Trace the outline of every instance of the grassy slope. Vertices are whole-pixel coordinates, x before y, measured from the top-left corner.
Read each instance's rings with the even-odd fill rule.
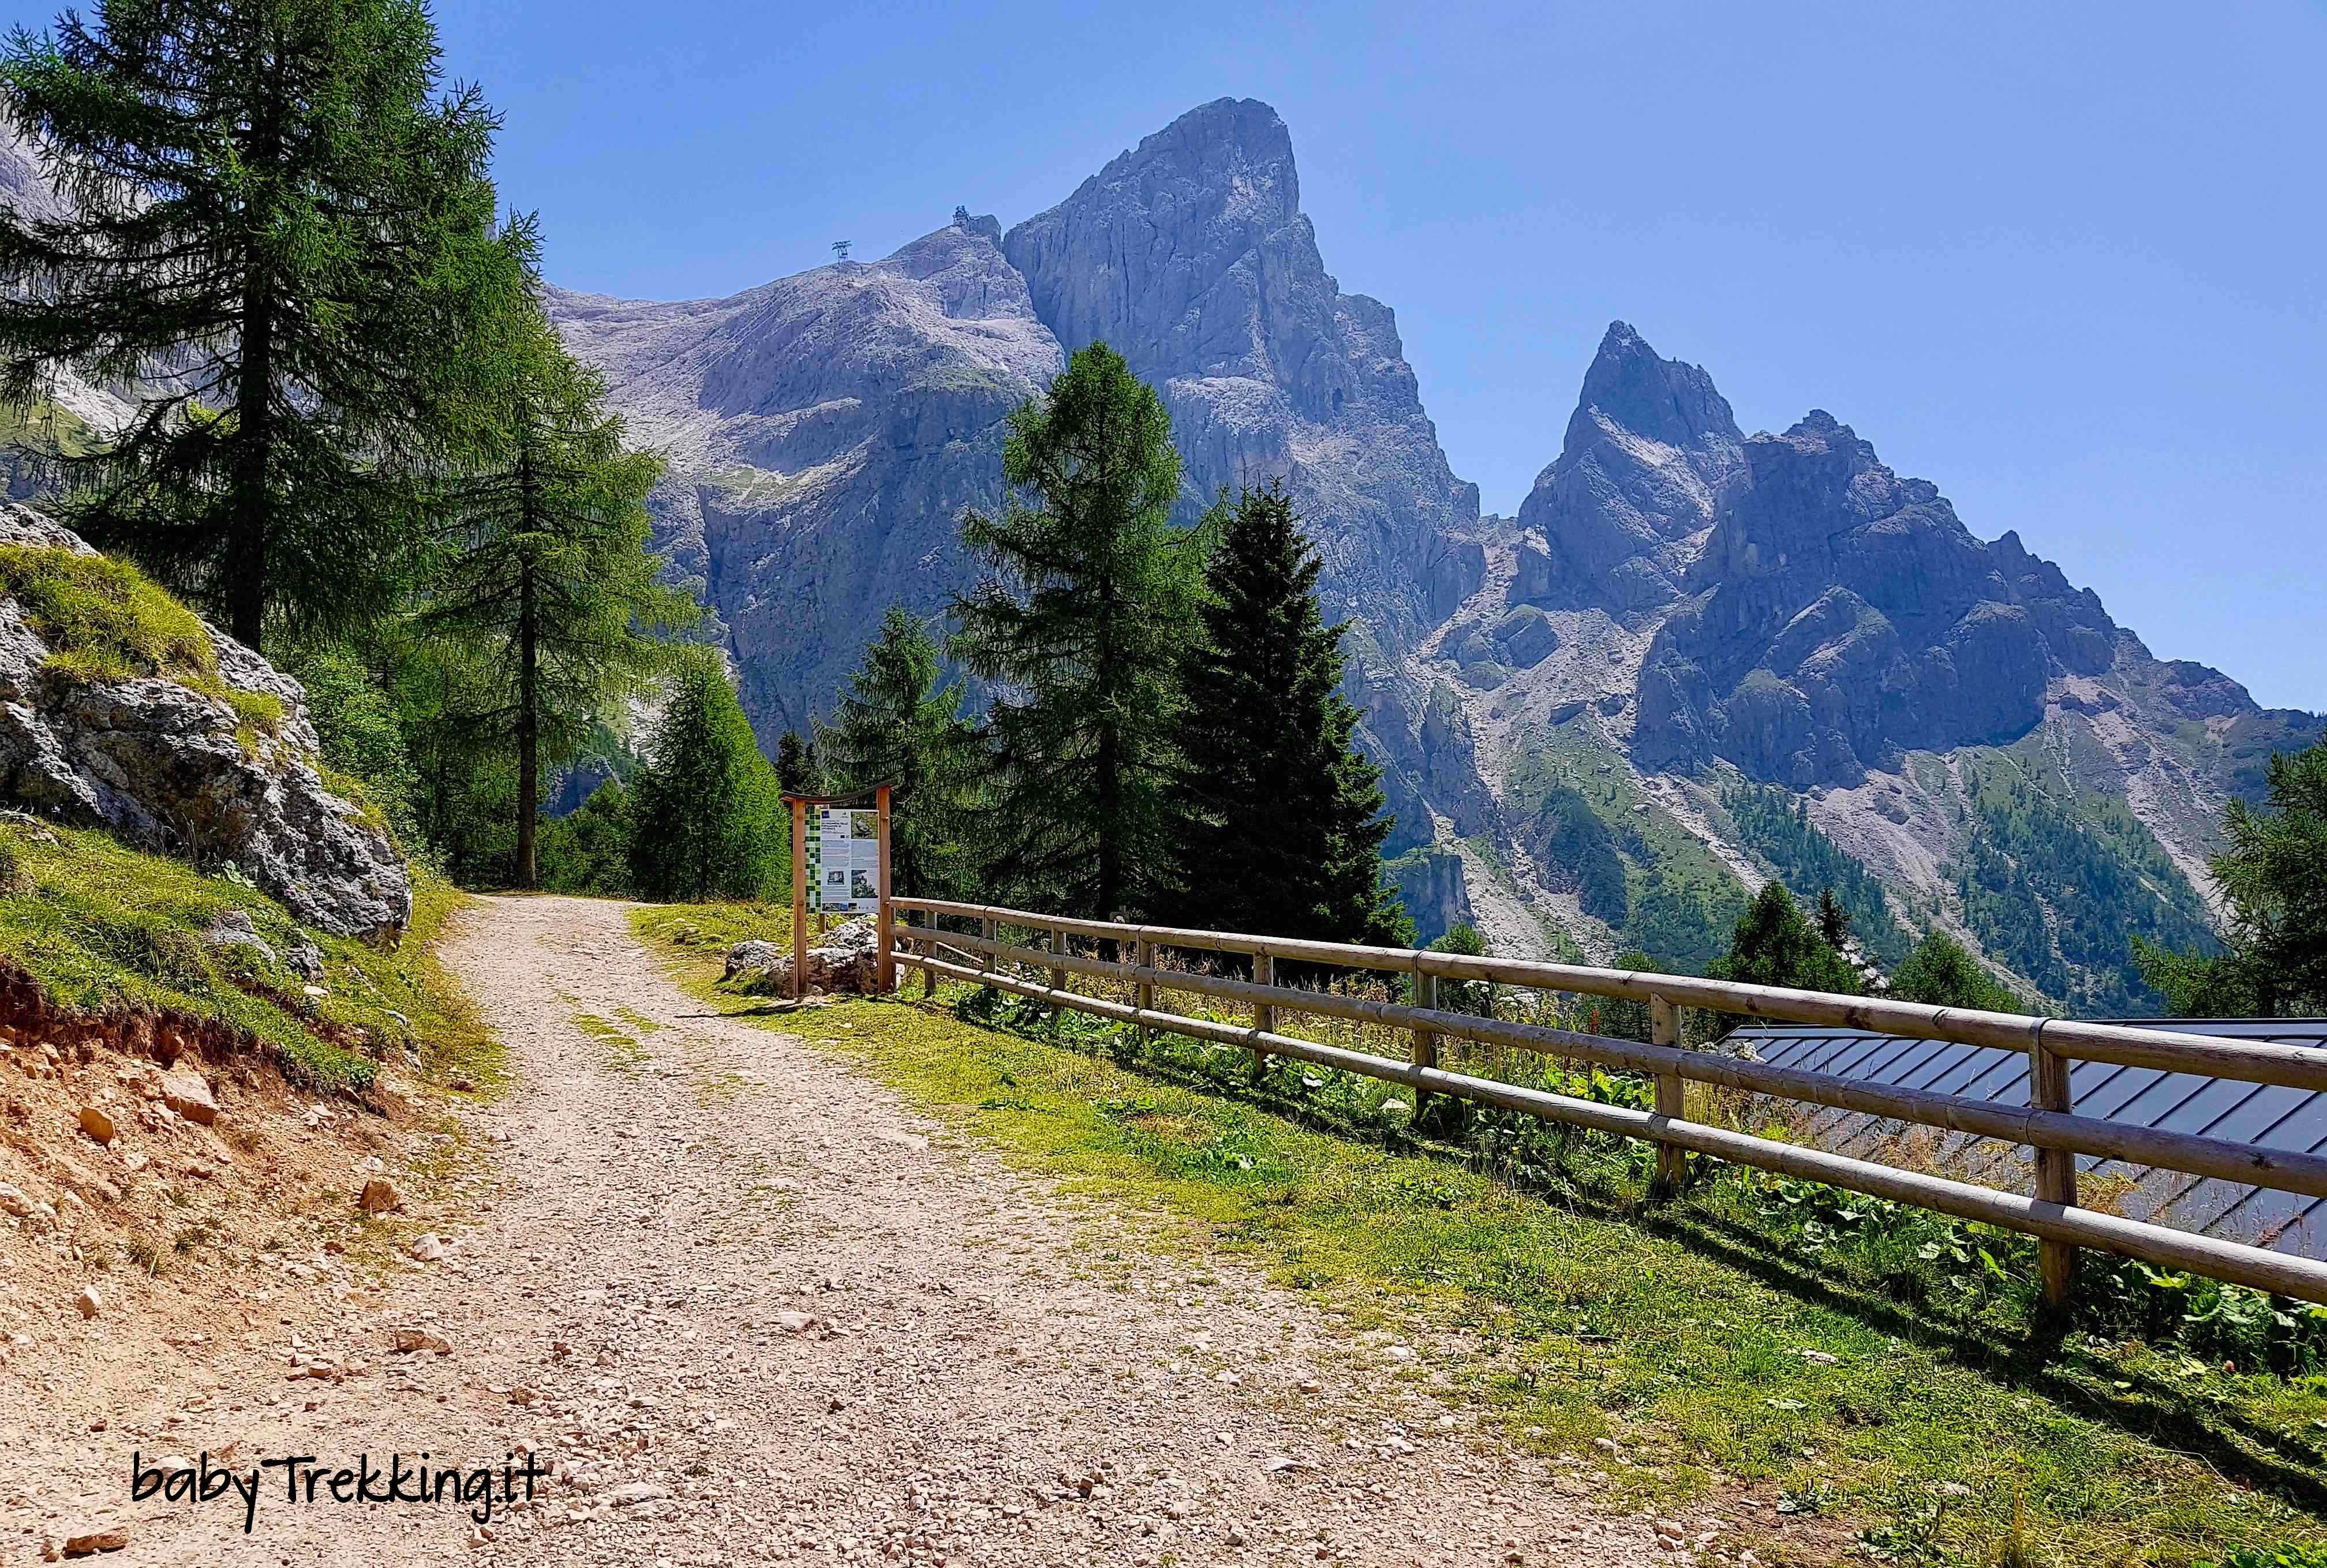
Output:
[[[360,1047],[369,1040],[394,1059],[404,1041],[420,1044],[432,1069],[481,1082],[498,1076],[499,1048],[428,947],[463,895],[433,876],[417,875],[414,920],[399,950],[385,954],[352,941],[310,932],[325,958],[327,996],[309,998],[303,979],[279,962],[299,927],[287,910],[262,891],[174,860],[128,849],[103,832],[59,828],[13,817],[0,821],[0,956],[30,973],[54,1004],[90,1014],[144,1005],[221,1022],[256,1036],[294,1080],[360,1091],[371,1084],[376,1063]],[[201,936],[229,910],[243,910],[278,957],[270,965],[247,947],[211,947]]]
[[[1660,1211],[1640,1209],[1624,1150],[1583,1150],[1545,1192],[1526,1193],[1379,1132],[1379,1096],[1350,1102],[1346,1115],[1281,1066],[1257,1093],[1246,1087],[1242,1053],[1183,1045],[1134,1065],[963,1022],[947,1010],[859,1000],[769,1018],[769,1025],[818,1042],[980,1138],[1011,1162],[1145,1216],[1145,1244],[1229,1253],[1370,1327],[1459,1329],[1475,1344],[1456,1372],[1460,1394],[1502,1408],[1515,1437],[1603,1466],[1607,1500],[1627,1504],[1752,1497],[1792,1507],[1790,1538],[1761,1545],[1763,1562],[1825,1562],[1855,1543],[1897,1562],[1987,1562],[2024,1509],[2025,1544],[2067,1564],[2188,1564],[2261,1542],[2327,1544],[2327,1498],[2318,1482],[2327,1380],[2224,1375],[2177,1350],[2079,1337],[2049,1356],[1871,1287],[1876,1268],[1756,1216],[1788,1196],[1773,1186],[1726,1180]],[[644,910],[638,923],[697,994],[715,1000],[719,942],[782,931],[774,910]]]
[[[1961,764],[1975,839],[1948,869],[1966,890],[1965,923],[1989,953],[2051,1000],[2082,1016],[2125,1016],[2154,1013],[2158,1003],[2131,966],[2130,932],[2177,948],[2203,948],[2212,940],[2204,905],[2149,832],[2119,798],[2079,788],[2062,770],[2039,733],[2005,751],[1967,751]]]
[[[1622,863],[1628,913],[1620,933],[1628,945],[1641,947],[1659,959],[1695,972],[1721,950],[1746,901],[1743,887],[1726,864],[1659,802],[1641,790],[1619,755],[1606,748],[1580,717],[1542,733],[1528,741],[1513,761],[1509,804],[1515,812],[1531,813],[1543,795],[1561,786],[1571,788],[1612,835]]]

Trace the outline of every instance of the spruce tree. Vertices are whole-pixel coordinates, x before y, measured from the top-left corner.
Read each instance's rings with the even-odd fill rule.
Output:
[[[781,820],[777,786],[717,654],[692,646],[678,654],[668,702],[648,744],[649,762],[630,786],[630,854],[631,884],[640,898],[697,902],[720,897],[755,898],[772,892],[788,867],[787,823]]]
[[[516,762],[514,879],[522,889],[538,885],[536,844],[542,768],[570,759],[602,724],[621,720],[623,702],[644,690],[668,649],[650,633],[687,630],[701,618],[691,598],[656,581],[662,562],[647,548],[651,522],[644,501],[661,474],[660,459],[626,447],[623,422],[603,411],[604,380],[565,352],[529,291],[511,314],[486,394],[476,400],[478,464],[449,488],[454,546],[432,576],[421,630],[487,649],[500,677],[492,705],[468,716],[475,740],[512,749]]]
[[[1170,794],[1176,919],[1192,925],[1321,940],[1385,943],[1397,938],[1402,914],[1395,891],[1381,885],[1380,848],[1391,827],[1377,768],[1351,747],[1359,714],[1341,695],[1343,624],[1325,625],[1315,595],[1321,564],[1280,484],[1243,493],[1225,519],[1207,568],[1199,630],[1178,660],[1179,702],[1173,728],[1175,755]]]
[[[1012,497],[999,515],[966,514],[964,543],[995,569],[972,593],[955,602],[957,658],[992,688],[981,793],[986,882],[1000,894],[1072,914],[1107,918],[1149,907],[1167,885],[1170,848],[1164,791],[1178,653],[1190,630],[1201,572],[1204,532],[1173,526],[1182,469],[1162,400],[1103,342],[1079,350],[1044,397],[1012,414],[1003,467]]]
[[[505,244],[491,233],[496,200],[487,172],[496,120],[473,88],[442,96],[437,33],[423,0],[99,0],[92,23],[68,11],[47,35],[16,28],[0,61],[0,88],[70,210],[48,217],[0,202],[0,399],[21,408],[39,401],[51,367],[67,364],[96,381],[140,388],[136,417],[95,451],[67,459],[70,521],[98,543],[126,548],[165,580],[221,614],[233,636],[257,648],[272,613],[301,628],[378,611],[400,591],[397,571],[422,532],[416,482],[454,435],[445,412],[477,311],[522,286],[522,233]]]
[[[1817,925],[1823,939],[1838,952],[1843,951],[1851,936],[1851,917],[1831,885],[1822,888],[1818,898],[1816,911]]]
[[[902,893],[942,897],[962,890],[961,797],[970,735],[959,717],[958,688],[940,683],[940,652],[921,619],[901,605],[891,606],[879,635],[868,648],[831,724],[818,729],[818,747],[827,780],[837,794],[862,795],[885,784],[891,788],[891,850],[893,887]]]
[[[1864,989],[1860,975],[1803,912],[1781,883],[1771,880],[1754,896],[1735,925],[1729,950],[1707,968],[1710,977],[1752,985],[1858,995]],[[1724,1028],[1742,1021],[1724,1015]]]

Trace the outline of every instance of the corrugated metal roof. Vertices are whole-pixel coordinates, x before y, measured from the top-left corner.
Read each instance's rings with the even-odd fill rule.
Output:
[[[2306,1153],[2327,1150],[2327,1094],[2079,1060],[2070,1069],[2074,1110],[2086,1115]],[[1739,1029],[1721,1047],[1777,1065],[2018,1106],[2029,1105],[2028,1060],[2021,1051],[1796,1024]],[[2119,1214],[2318,1259],[2327,1259],[2327,1199],[2079,1155],[2080,1199]],[[2024,1192],[2033,1189],[2030,1148],[1843,1110],[1795,1105],[1794,1129],[1827,1151],[1922,1168]],[[2327,1020],[2126,1020],[2129,1025],[2327,1050]]]

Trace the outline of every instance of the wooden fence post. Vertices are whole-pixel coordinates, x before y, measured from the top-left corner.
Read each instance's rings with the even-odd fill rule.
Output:
[[[797,1003],[805,997],[805,961],[808,949],[807,914],[806,813],[808,808],[805,800],[797,798],[791,800],[791,848],[793,865],[792,910],[792,998]]]
[[[2067,1113],[2073,1110],[2070,1059],[2044,1047],[2041,1023],[2030,1046],[2030,1103],[2033,1108]],[[2067,1150],[2035,1148],[2035,1198],[2071,1208],[2079,1204],[2076,1154]],[[2079,1250],[2070,1243],[2040,1238],[2039,1257],[2044,1302],[2053,1308],[2064,1307],[2074,1288]]]
[[[1275,983],[1274,955],[1257,951],[1253,957],[1255,984],[1272,986]],[[1271,1003],[1255,1003],[1253,1009],[1253,1027],[1260,1032],[1274,1032],[1276,1025],[1276,1008]],[[1257,1043],[1253,1048],[1252,1069],[1257,1078],[1265,1069],[1266,1052]]]
[[[1051,933],[1049,945],[1051,951],[1056,954],[1066,954],[1069,950],[1069,935],[1064,929],[1054,929]],[[1053,966],[1049,972],[1051,987],[1055,990],[1068,989],[1069,978],[1066,969]]]
[[[939,930],[938,917],[934,912],[923,911],[921,925],[929,934],[922,943],[922,957],[934,959],[938,957],[936,938]],[[927,1001],[934,997],[937,983],[937,973],[934,968],[923,967],[923,999]]]
[[[1132,950],[1134,965],[1144,969],[1153,967],[1154,944],[1145,938],[1135,939]],[[1143,1013],[1153,1011],[1154,1004],[1154,989],[1152,984],[1142,981],[1135,988],[1135,1006]],[[1138,1025],[1137,1037],[1143,1048],[1149,1043],[1150,1031],[1145,1023]]]
[[[998,941],[999,927],[998,918],[986,917],[982,922],[982,934],[988,943]],[[996,969],[997,960],[993,951],[989,950],[980,954],[978,966],[984,973],[990,975]],[[987,986],[981,991],[981,998],[990,1003],[995,994],[993,987]]]
[[[1412,1052],[1413,1065],[1423,1068],[1435,1068],[1438,1065],[1436,1033],[1418,1027],[1415,1031]],[[1428,1010],[1437,1007],[1437,977],[1416,967],[1413,979],[1414,1003],[1417,1008]],[[1418,1119],[1428,1097],[1418,1089],[1415,1096],[1415,1115]]]
[[[877,837],[877,902],[876,979],[880,994],[885,998],[896,991],[896,973],[893,950],[890,839],[891,823],[891,787],[883,785],[876,789]]]
[[[1673,1143],[1659,1143],[1657,1153],[1657,1173],[1652,1190],[1655,1196],[1667,1198],[1678,1191],[1686,1178],[1687,1153]],[[1677,1047],[1681,1042],[1680,1009],[1663,996],[1652,995],[1649,1002],[1652,1043]],[[1656,1113],[1671,1120],[1685,1119],[1685,1082],[1677,1071],[1655,1075]]]

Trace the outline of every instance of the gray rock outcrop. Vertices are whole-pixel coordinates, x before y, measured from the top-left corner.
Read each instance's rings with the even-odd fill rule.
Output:
[[[1469,897],[1463,859],[1451,849],[1425,848],[1402,856],[1392,867],[1402,902],[1415,926],[1416,942],[1426,945],[1438,939],[1457,925],[1476,925],[1477,917]]]
[[[1283,480],[1323,557],[1327,614],[1359,613],[1385,647],[1398,652],[1452,608],[1449,590],[1477,567],[1477,548],[1449,544],[1451,531],[1478,520],[1477,488],[1454,478],[1422,402],[1389,307],[1368,296],[1344,294],[1325,269],[1310,219],[1302,212],[1290,133],[1274,109],[1257,101],[1223,98],[1193,109],[1111,162],[1058,206],[1013,227],[1002,242],[1040,317],[1068,352],[1104,340],[1164,395],[1187,468],[1192,508],[1208,504],[1220,489]]]
[[[806,990],[810,993],[878,993],[878,934],[872,919],[847,921],[821,935],[805,955]],[[789,947],[757,938],[733,945],[726,957],[723,981],[741,984],[748,992],[789,996],[792,985],[792,955]]]
[[[53,667],[51,649],[15,600],[0,588],[0,797],[68,823],[107,827],[132,843],[210,863],[230,862],[306,923],[334,934],[383,940],[400,933],[411,915],[411,891],[406,865],[387,829],[326,786],[314,767],[318,743],[300,686],[248,648],[207,626],[217,691],[204,692],[166,674],[124,680],[90,679]],[[81,540],[28,507],[0,507],[0,550],[96,555]],[[247,720],[218,691],[250,694],[268,717]]]

